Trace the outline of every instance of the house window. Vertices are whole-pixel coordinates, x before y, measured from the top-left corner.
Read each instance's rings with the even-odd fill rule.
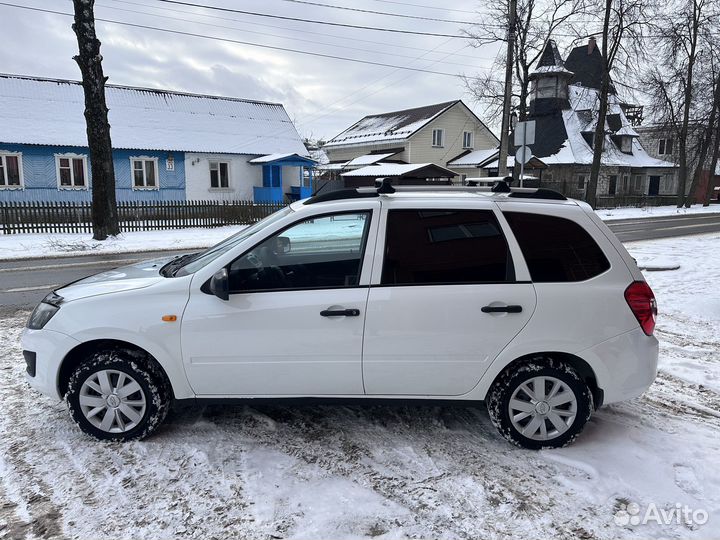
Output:
[[[5,153],[0,155],[0,189],[20,189],[23,187],[22,168],[22,156],[18,153]]]
[[[473,132],[468,131],[464,131],[463,134],[463,149],[469,149],[473,148]]]
[[[617,175],[611,175],[610,177],[609,175],[608,194],[610,195],[614,195],[616,194],[617,184]]]
[[[629,186],[629,175],[623,175],[623,192],[626,193],[628,192]]]
[[[577,189],[581,189],[579,190],[585,189],[586,175],[578,175],[577,180]]]
[[[632,138],[629,136],[621,136],[620,140],[621,144],[620,148],[623,153],[632,153]]]
[[[87,178],[87,158],[83,155],[71,154],[55,155],[56,163],[56,173],[58,189],[87,189],[88,185]]]
[[[674,175],[665,175],[660,182],[660,194],[673,194],[676,192],[675,181]]]
[[[210,177],[210,187],[214,189],[227,188],[229,187],[229,163],[217,161],[209,161]]]
[[[433,129],[432,134],[432,147],[444,147],[444,129]]]
[[[635,175],[634,177],[633,186],[633,190],[636,192],[641,192],[642,190],[642,182],[643,180],[642,175]]]
[[[664,138],[660,139],[659,138],[658,153],[660,155],[672,155],[673,139],[671,138]]]
[[[158,179],[157,158],[143,157],[132,157],[131,161],[133,180],[133,189],[158,189]]]

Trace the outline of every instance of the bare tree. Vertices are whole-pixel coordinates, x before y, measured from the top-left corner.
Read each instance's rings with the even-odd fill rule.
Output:
[[[91,162],[92,182],[92,215],[93,239],[104,240],[109,236],[119,234],[118,214],[117,210],[111,140],[105,96],[105,84],[107,80],[102,70],[102,57],[100,53],[100,41],[96,38],[94,12],[94,0],[73,0],[74,10],[74,23],[72,27],[77,37],[79,54],[74,57],[81,71],[85,100],[85,110],[86,128]]]
[[[589,179],[586,190],[586,200],[594,209],[596,205],[597,189],[606,132],[606,120],[611,81],[611,72],[616,71],[621,73],[636,70],[644,55],[644,33],[651,23],[651,2],[647,0],[605,0],[601,38],[602,68],[601,86],[598,98],[598,118],[593,138],[593,158]]]
[[[713,20],[718,16],[717,7],[713,0],[683,0],[678,4],[673,4],[658,19],[658,50],[660,57],[655,68],[650,73],[648,78],[653,96],[652,104],[655,115],[677,141],[678,155],[678,178],[677,207],[692,201],[686,194],[687,182],[691,172],[691,163],[700,158],[699,154],[692,155],[692,140],[697,119],[703,106],[698,100],[699,94],[698,70],[702,71],[711,59],[716,39],[712,35]],[[710,100],[706,100],[705,109],[709,109]],[[701,149],[702,145],[696,145],[697,150]]]
[[[513,49],[513,63],[514,77],[512,95],[513,106],[517,111],[521,121],[525,119],[528,113],[530,80],[529,75],[534,65],[538,60],[548,41],[558,31],[577,31],[579,23],[586,11],[587,0],[517,0],[515,27],[515,45]],[[499,54],[493,63],[494,69],[483,75],[464,78],[466,87],[478,103],[484,107],[486,116],[491,123],[497,123],[501,116],[504,94],[504,81],[497,78],[497,74],[505,69],[507,55]],[[507,42],[507,32],[510,10],[510,0],[498,0],[489,4],[483,3],[484,11],[481,19],[472,27],[463,31],[473,39],[472,44],[478,48],[493,43]]]

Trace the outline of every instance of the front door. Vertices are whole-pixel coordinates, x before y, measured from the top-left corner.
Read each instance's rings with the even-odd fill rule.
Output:
[[[320,216],[297,223],[263,241],[228,265],[231,295],[227,302],[197,288],[192,292],[182,320],[182,347],[186,371],[193,390],[200,395],[351,395],[363,393],[361,363],[363,327],[368,291],[361,283],[364,261],[372,259],[372,253],[365,253],[371,228],[372,211],[368,209]]]
[[[515,282],[513,262],[502,230],[492,210],[460,210],[404,209],[388,211],[381,283],[370,290],[364,340],[363,373],[366,393],[376,395],[405,395],[456,396],[469,392],[479,381],[491,362],[528,322],[535,308],[536,297],[532,284]]]
[[[649,176],[649,183],[648,196],[657,196],[659,193],[660,180],[660,176]]]

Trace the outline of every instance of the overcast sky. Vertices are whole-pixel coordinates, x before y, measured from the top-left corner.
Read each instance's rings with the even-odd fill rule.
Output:
[[[330,138],[364,115],[463,98],[469,106],[473,105],[459,78],[356,63],[100,22],[96,26],[102,45],[105,72],[111,83],[282,102],[303,136]],[[96,17],[256,43],[438,71],[471,75],[488,68],[497,53],[499,44],[475,50],[466,39],[412,35],[335,27],[200,9],[152,0],[96,0]],[[464,24],[401,18],[308,5],[287,0],[187,0],[191,2],[278,15],[369,26],[456,35],[476,19],[480,3],[475,0],[396,0],[314,0],[320,3],[424,17],[468,22]],[[79,70],[73,59],[77,45],[69,17],[0,6],[0,33],[3,43],[0,55],[0,72],[72,79],[79,79]],[[72,0],[7,0],[12,3],[72,13]]]

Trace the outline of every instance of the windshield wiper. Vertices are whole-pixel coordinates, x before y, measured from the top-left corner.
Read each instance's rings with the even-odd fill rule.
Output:
[[[190,253],[180,256],[179,256],[165,264],[160,270],[160,274],[166,277],[170,277],[174,276],[177,271],[192,260],[199,253]]]

